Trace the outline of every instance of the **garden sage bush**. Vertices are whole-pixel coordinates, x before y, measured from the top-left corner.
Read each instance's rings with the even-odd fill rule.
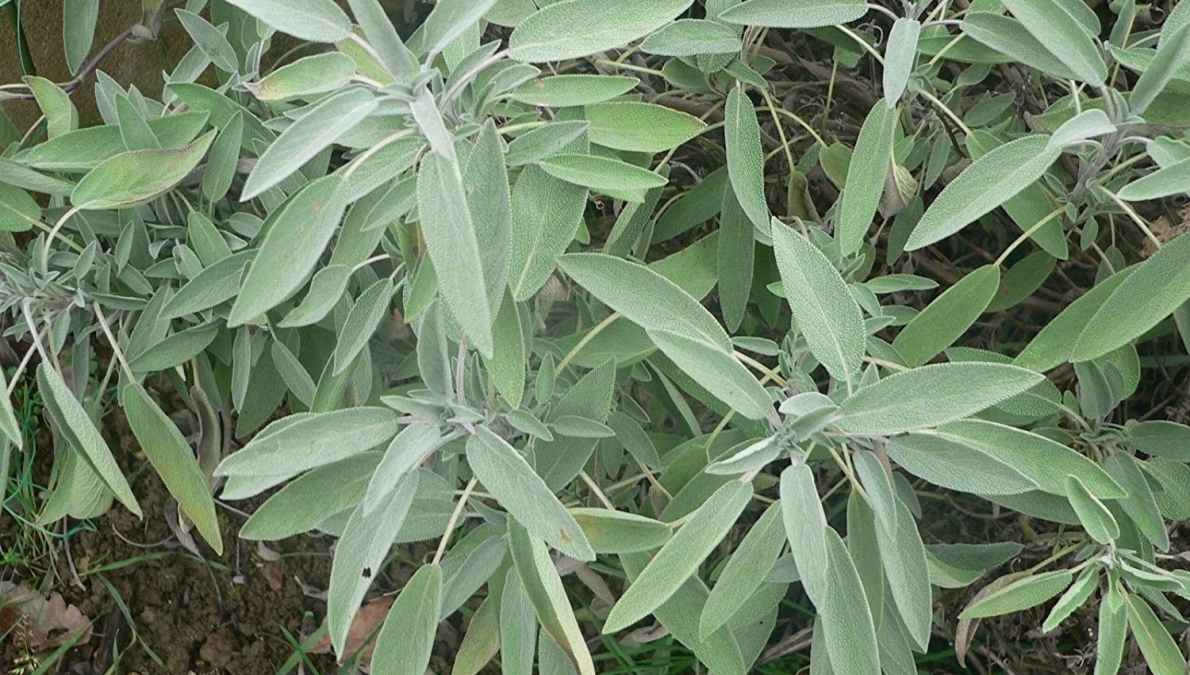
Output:
[[[1141,660],[1157,675],[1185,675],[1183,603],[1190,591],[1176,523],[1190,517],[1190,442],[1185,381],[1190,310],[1190,211],[1177,211],[1190,184],[1190,4],[1054,0],[439,0],[400,32],[378,0],[146,0],[146,20],[132,34],[150,40],[162,21],[180,22],[194,46],[168,73],[158,101],[97,71],[92,86],[102,123],[81,129],[69,88],[35,76],[0,88],[3,97],[36,99],[44,121],[7,144],[0,161],[0,306],[22,362],[6,387],[34,375],[54,432],[54,478],[36,522],[94,518],[113,507],[144,515],[125,475],[140,468],[104,442],[102,410],[122,408],[145,456],[180,507],[179,524],[220,555],[233,537],[267,542],[313,531],[338,537],[327,593],[326,630],[340,659],[354,618],[397,544],[422,556],[375,636],[372,673],[422,675],[430,661],[440,621],[470,619],[451,661],[455,675],[474,675],[497,657],[504,673],[588,674],[618,666],[621,639],[685,650],[715,675],[744,674],[760,661],[807,648],[811,673],[914,674],[921,655],[949,651],[963,661],[990,618],[1023,611],[1040,623],[1031,641],[1091,612],[1094,631],[1072,632],[1062,647],[1083,672],[1112,673]],[[97,0],[68,3],[66,48],[76,69],[86,63]],[[216,504],[265,496],[237,532],[220,531]],[[4,463],[23,448],[9,401],[0,407]],[[200,428],[184,436],[163,401],[192,410]]]

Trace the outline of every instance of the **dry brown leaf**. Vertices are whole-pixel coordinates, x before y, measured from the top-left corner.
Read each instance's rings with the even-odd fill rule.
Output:
[[[60,594],[55,592],[47,599],[26,586],[0,580],[0,634],[7,634],[24,617],[24,627],[19,629],[26,634],[26,643],[32,651],[42,651],[56,648],[80,631],[85,631],[76,644],[86,643],[90,637],[91,621],[74,605],[68,605]]]
[[[356,614],[348,633],[344,651],[340,658],[340,663],[353,656],[362,649],[361,668],[364,672],[368,672],[374,641],[363,644],[380,626],[386,618],[395,598],[391,596],[382,596],[364,604]],[[330,653],[332,649],[329,633],[325,633],[311,648],[310,653],[317,654]]]

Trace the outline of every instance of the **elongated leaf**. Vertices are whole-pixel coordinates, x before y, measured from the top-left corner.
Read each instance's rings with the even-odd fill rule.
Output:
[[[183,27],[187,31],[197,47],[216,67],[225,72],[232,73],[236,72],[238,68],[238,59],[234,49],[224,33],[196,13],[178,8],[175,13]]]
[[[612,609],[602,630],[605,634],[619,631],[647,616],[672,596],[691,575],[695,574],[699,565],[724,538],[752,497],[751,485],[731,480],[714,493],[658,552]]]
[[[541,78],[520,86],[511,93],[511,99],[531,105],[553,107],[557,108],[583,106],[604,102],[618,97],[634,88],[640,82],[637,78],[625,76],[583,74],[567,74]]]
[[[427,60],[433,61],[433,56],[441,52],[476,23],[495,4],[495,0],[443,0],[435,4],[433,11],[421,27],[424,50],[430,55]]]
[[[1048,148],[1048,137],[1041,135],[1030,135],[995,148],[975,161],[944,189],[929,207],[913,231],[906,246],[906,250],[916,250],[946,238],[1003,204],[1042,177],[1060,154],[1062,149]]]
[[[820,612],[825,645],[830,657],[831,666],[837,673],[854,673],[858,675],[875,675],[881,671],[874,622],[864,595],[861,581],[852,559],[838,534],[832,528],[825,531],[827,562],[825,581],[826,595],[824,601],[817,607]]]
[[[509,287],[515,300],[522,301],[529,299],[541,289],[555,269],[555,260],[573,240],[582,219],[587,199],[587,189],[549,175],[541,167],[527,166],[518,178],[512,192],[512,225]]]
[[[887,527],[877,528],[880,556],[885,566],[885,577],[898,614],[905,628],[906,635],[920,652],[927,651],[932,629],[933,600],[925,551],[916,523],[908,508],[898,499],[890,506],[898,522],[895,536],[890,534]]]
[[[511,445],[482,425],[467,442],[467,456],[470,466],[486,488],[510,514],[532,532],[560,551],[580,560],[594,560],[595,554],[587,538],[572,515],[567,511],[525,460]]]
[[[1131,594],[1124,594],[1124,604],[1128,618],[1128,624],[1152,673],[1156,675],[1180,675],[1187,671],[1187,662],[1178,645],[1147,603],[1139,597]]]
[[[396,434],[399,425],[396,413],[386,408],[372,407],[358,407],[338,411],[289,417],[273,423],[255,436],[252,441],[223,461],[216,470],[216,475],[237,476],[289,476],[361,453],[388,441]]]
[[[1083,30],[1069,30],[1073,18],[1057,0],[1002,0],[1003,3],[1034,37],[1045,45],[1050,52],[1072,71],[1081,80],[1094,87],[1099,87],[1107,80],[1107,69],[1102,56],[1091,35]]]
[[[527,370],[524,336],[518,304],[507,296],[501,305],[493,326],[494,350],[492,358],[485,360],[485,365],[496,389],[511,407],[518,408],[521,404],[524,395]]]
[[[377,453],[365,453],[309,471],[288,484],[274,494],[251,515],[238,534],[243,539],[273,541],[311,531],[327,520],[328,514],[338,514],[354,508],[359,504],[381,458]]]
[[[1100,543],[1106,545],[1114,541],[1120,534],[1119,526],[1109,510],[1096,498],[1076,476],[1070,474],[1066,480],[1066,493],[1085,530],[1090,537]]]
[[[734,357],[732,344],[723,329],[698,301],[664,277],[648,268],[617,258],[601,254],[569,254],[559,257],[559,264],[568,275],[607,305],[647,330],[658,347],[692,378],[747,418],[760,419],[771,409],[771,399],[753,376]]]
[[[235,327],[254,320],[289,297],[301,287],[314,268],[334,233],[345,208],[341,178],[332,174],[308,184],[272,213],[266,222],[267,232],[242,286],[249,291],[238,296],[228,317],[228,327]]]
[[[1068,357],[1071,362],[1087,361],[1102,356],[1141,335],[1170,315],[1190,297],[1190,236],[1178,236],[1150,257],[1116,287],[1098,309],[1086,322]]]
[[[670,539],[671,529],[669,525],[646,517],[626,512],[595,508],[577,508],[570,511],[572,515],[582,528],[596,553],[628,553],[650,551],[660,548]]]
[[[43,77],[28,75],[22,79],[33,95],[46,120],[48,136],[53,139],[65,136],[78,129],[79,119],[77,110],[67,93],[51,81]]]
[[[897,119],[895,108],[877,102],[870,111],[861,128],[856,147],[850,163],[838,210],[837,237],[842,255],[849,255],[859,250],[870,227],[885,188],[892,159],[892,151]]]
[[[1020,494],[1038,489],[1036,483],[1012,465],[983,452],[977,447],[931,434],[911,434],[891,438],[886,448],[889,456],[903,469],[940,487],[979,495]]]
[[[1093,495],[1105,499],[1120,499],[1127,493],[1096,463],[1064,445],[1042,435],[992,422],[971,419],[954,422],[940,427],[937,433],[946,438],[966,444],[1013,467],[1038,484],[1040,489],[1055,495],[1066,496],[1066,475],[1076,475]]]
[[[662,152],[679,146],[700,134],[706,125],[699,119],[689,114],[660,105],[632,101],[602,103],[586,106],[585,115],[590,124],[589,135],[592,143],[617,150],[652,153]]]
[[[164,304],[160,315],[162,319],[172,319],[199,312],[216,306],[236,296],[240,289],[240,282],[244,269],[252,259],[254,252],[246,251],[225,258],[209,266],[188,282]]]
[[[441,567],[436,563],[419,567],[394,601],[377,638],[372,658],[372,672],[378,675],[422,675],[425,671],[431,656],[437,624],[442,602],[443,576]]]
[[[861,313],[841,276],[826,257],[808,240],[792,229],[774,220],[772,227],[774,250],[785,290],[799,330],[804,334],[813,354],[836,379],[850,383],[853,374],[859,370],[865,350],[865,338]]]
[[[745,95],[742,84],[737,84],[729,94],[725,114],[725,135],[728,171],[730,185],[740,206],[755,227],[762,231],[769,229],[770,216],[765,194],[764,164],[759,125],[754,107],[750,99]]]
[[[403,477],[413,472],[429,457],[430,453],[441,445],[443,440],[438,428],[431,424],[413,424],[408,426],[398,434],[389,445],[369,482],[360,507],[366,516],[386,502],[391,492]]]
[[[576,665],[580,675],[595,675],[595,670],[591,657],[573,611],[568,603],[565,589],[555,567],[543,542],[533,536],[517,521],[509,521],[509,546],[515,566],[543,629],[568,655],[572,663]]]
[[[21,426],[17,421],[11,401],[7,395],[0,399],[0,435],[4,436],[18,450],[23,449],[24,436],[21,430]],[[0,369],[0,390],[8,392],[8,383],[3,371]],[[7,444],[4,451],[7,452]],[[4,443],[1,438],[0,443]]]
[[[826,579],[828,560],[826,533],[828,527],[816,487],[812,470],[804,462],[787,468],[781,473],[780,494],[785,528],[789,542],[798,542],[791,550],[805,591],[815,605],[821,608],[827,596]]]
[[[355,87],[343,90],[324,99],[313,105],[296,121],[285,130],[261,155],[245,183],[241,196],[241,201],[252,199],[285,179],[365,118],[376,108],[377,102],[371,93],[362,88]]]
[[[1127,612],[1122,603],[1115,606],[1105,598],[1100,604],[1098,616],[1098,632],[1095,675],[1116,675],[1120,668],[1125,649],[1128,629]]]
[[[339,339],[333,356],[335,364],[333,373],[339,374],[349,366],[366,346],[369,340],[387,314],[393,293],[393,285],[391,279],[383,279],[373,284],[361,294],[349,313],[339,333]]]
[[[662,186],[666,183],[666,179],[658,173],[615,159],[583,154],[559,154],[537,162],[539,166],[549,174],[562,180],[601,191],[634,192]],[[630,201],[643,201],[643,197]]]
[[[510,143],[506,159],[508,166],[519,166],[532,163],[562,152],[573,142],[579,139],[590,128],[590,123],[584,120],[556,121],[528,132],[518,137]]]
[[[727,329],[732,332],[737,331],[743,321],[753,285],[756,244],[753,226],[738,202],[734,191],[724,190],[717,252],[719,300]]]
[[[370,46],[374,49],[382,64],[397,81],[405,82],[417,72],[418,66],[416,60],[402,41],[380,0],[348,0],[348,4]]]
[[[122,153],[102,162],[84,176],[71,192],[71,201],[75,207],[88,210],[125,208],[145,203],[168,191],[184,179],[198,164],[215,138],[216,132],[211,131],[182,148],[139,150]]]
[[[904,358],[906,365],[913,366],[922,365],[949,347],[968,330],[988,307],[999,288],[1000,274],[998,265],[989,264],[975,270],[949,288],[909,322],[893,342],[893,346]]]
[[[42,211],[39,204],[26,192],[16,186],[0,183],[0,231],[11,232],[23,232],[31,229],[41,222]]]
[[[545,6],[522,21],[509,38],[510,54],[512,58],[533,63],[577,58],[624,45],[647,35],[667,24],[690,6],[692,0],[658,0],[644,4],[633,0],[566,0]],[[584,31],[572,30],[576,26],[584,26]]]
[[[515,568],[511,568],[507,571],[501,596],[500,615],[500,643],[501,671],[502,675],[532,675],[536,646],[537,625],[534,608]],[[547,633],[545,639],[552,642]]]
[[[913,19],[898,19],[894,24],[889,36],[885,54],[885,63],[883,73],[884,100],[891,109],[895,109],[896,103],[904,93],[915,64],[918,48],[918,42],[922,26],[920,22]]]
[[[86,460],[87,464],[121,503],[139,518],[143,516],[138,503],[104,439],[87,413],[60,375],[45,361],[39,364],[37,371],[38,390],[44,398],[47,410],[61,434],[66,438],[74,452],[80,453]]]
[[[1076,74],[1052,53],[1045,45],[1043,41],[1035,37],[1018,21],[1012,18],[988,11],[974,11],[966,14],[961,24],[963,34],[1029,67],[1061,79],[1076,79]]]
[[[468,207],[473,219],[491,314],[495,317],[502,304],[509,275],[509,253],[511,248],[512,212],[511,197],[503,145],[494,122],[490,120],[484,126],[467,159],[463,172],[463,181],[467,188]]]
[[[63,39],[68,69],[71,75],[76,75],[86,59],[92,47],[99,10],[99,0],[64,0],[63,5]]]
[[[725,54],[737,52],[743,47],[738,33],[720,22],[708,20],[688,19],[681,19],[673,22],[646,38],[641,46],[643,52],[666,56],[691,56],[707,54]]]
[[[493,318],[489,302],[475,227],[467,202],[460,172],[437,154],[432,153],[423,158],[418,174],[417,193],[422,229],[440,288],[448,306],[469,339],[485,357],[493,354],[492,328]]]
[[[1132,266],[1116,273],[1101,282],[1069,305],[1046,325],[1014,360],[1013,364],[1041,372],[1047,371],[1069,360],[1071,350],[1088,322],[1115,290],[1139,266]]]
[[[182,364],[199,354],[209,346],[217,336],[220,326],[212,321],[171,335],[156,343],[130,360],[129,365],[132,370],[137,373],[153,372],[170,369]]]
[[[1099,573],[1097,569],[1092,568],[1084,571],[1059,599],[1041,627],[1044,632],[1050,632],[1077,610],[1082,607],[1098,587]],[[1100,626],[1101,632],[1104,627]]]
[[[262,101],[281,101],[302,97],[309,97],[338,90],[346,86],[356,71],[356,64],[351,58],[340,52],[328,52],[298,59],[271,72],[257,83],[249,83],[245,85],[256,98]]]
[[[786,540],[780,502],[774,502],[750,529],[728,562],[707,599],[700,618],[699,632],[704,641],[734,616],[761,585],[776,561]]]
[[[353,618],[408,514],[418,486],[418,476],[414,474],[405,478],[392,492],[387,504],[366,516],[358,507],[351,515],[338,542],[333,560],[327,599],[327,621],[332,643],[337,654],[345,656],[344,649]],[[417,621],[437,619],[434,614],[427,619],[418,617]]]
[[[499,629],[500,599],[489,595],[481,604],[469,623],[465,634],[460,645],[450,675],[478,675],[497,654],[499,646]]]
[[[717,18],[727,23],[778,28],[810,28],[830,26],[847,23],[861,18],[867,11],[867,5],[861,0],[748,0],[721,13]]]
[[[888,435],[927,428],[966,417],[1029,389],[1044,379],[1041,375],[1018,367],[998,364],[969,362],[929,365],[896,374],[861,389],[842,403],[840,417],[834,424],[848,434]]]
[[[962,611],[959,618],[972,619],[1003,615],[1037,606],[1056,596],[1069,586],[1073,578],[1068,570],[1057,570],[1050,572],[1029,576],[1014,582],[973,603]]]
[[[1125,201],[1144,201],[1158,199],[1184,193],[1190,192],[1190,159],[1186,159],[1159,169],[1121,188],[1116,196]]]
[[[200,533],[218,554],[222,555],[223,545],[213,500],[208,485],[207,477],[201,469],[193,451],[173,422],[157,405],[139,383],[131,381],[124,388],[121,398],[128,422],[146,456],[181,509],[195,525]]]
[[[287,0],[229,0],[229,2],[272,27],[301,39],[316,42],[338,42],[347,38],[351,29],[351,23],[347,15],[331,0],[305,0],[297,6]]]
[[[309,289],[299,305],[290,311],[286,315],[277,325],[282,328],[299,327],[316,323],[327,316],[342,296],[351,277],[352,271],[349,266],[338,264],[333,264],[318,270],[311,280]]]

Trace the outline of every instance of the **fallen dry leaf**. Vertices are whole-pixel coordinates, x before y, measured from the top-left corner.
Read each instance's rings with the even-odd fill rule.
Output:
[[[24,617],[26,642],[31,651],[43,651],[58,647],[80,631],[86,631],[76,644],[83,644],[89,640],[91,621],[74,605],[68,605],[60,594],[55,592],[47,599],[26,586],[0,580],[0,634],[6,634]]]
[[[364,642],[376,631],[386,618],[395,598],[389,596],[381,596],[363,605],[356,615],[348,632],[344,653],[340,659],[340,663],[353,656],[362,648],[361,668],[365,673],[369,670],[374,641],[368,642],[365,647]],[[309,651],[314,654],[330,653],[332,649],[329,634],[324,634]]]

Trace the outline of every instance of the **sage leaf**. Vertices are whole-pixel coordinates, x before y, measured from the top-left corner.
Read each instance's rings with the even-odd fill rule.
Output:
[[[492,326],[493,320],[475,226],[467,201],[460,170],[437,154],[432,153],[424,157],[418,172],[417,197],[422,231],[443,297],[468,338],[485,357],[493,354]]]
[[[246,201],[279,184],[370,114],[378,104],[373,95],[363,88],[351,87],[327,97],[311,106],[272,143],[259,158],[248,177],[241,193],[241,201]]]
[[[995,148],[972,163],[954,180],[947,185],[926,211],[910,236],[906,246],[907,251],[917,250],[946,238],[1003,204],[1042,177],[1062,152],[1060,148],[1050,148],[1048,138],[1043,135],[1030,135]]]
[[[657,346],[694,379],[741,414],[752,419],[763,418],[771,409],[771,399],[751,374],[734,358],[732,345],[724,330],[698,301],[664,277],[648,268],[617,258],[601,254],[567,254],[559,257],[559,264],[568,275],[607,305],[647,330]]]
[[[343,656],[348,633],[355,615],[365,595],[407,516],[418,486],[418,475],[414,474],[404,478],[392,492],[386,504],[367,515],[358,507],[351,515],[338,542],[333,560],[327,597],[327,621],[332,644],[337,654]],[[416,620],[434,620],[436,616],[430,615]]]
[[[839,273],[825,256],[808,239],[774,219],[772,226],[773,246],[785,291],[799,329],[805,336],[813,354],[835,378],[850,384],[853,374],[859,370],[865,350],[865,334],[860,310]]]
[[[509,39],[510,56],[514,59],[534,63],[578,58],[623,45],[643,37],[666,25],[690,6],[692,0],[657,0],[643,4],[632,0],[567,0],[550,4],[525,18],[512,33]],[[583,31],[570,30],[575,25],[585,26]]]
[[[922,365],[948,348],[970,328],[989,306],[1000,286],[1001,277],[998,265],[990,264],[979,268],[959,280],[912,319],[901,331],[893,342],[893,346],[904,359],[906,365],[914,367]]]
[[[404,586],[393,603],[377,637],[372,659],[374,665],[372,671],[378,675],[422,675],[429,663],[442,602],[443,574],[439,564],[422,565]]]
[[[626,592],[613,607],[602,630],[605,634],[617,632],[643,618],[671,597],[726,535],[752,497],[751,485],[731,480],[714,493],[686,522],[643,569]]]
[[[725,114],[725,140],[727,156],[727,169],[731,188],[740,206],[756,228],[762,231],[768,231],[770,216],[765,194],[763,154],[760,131],[755,109],[750,99],[745,95],[742,84],[737,84],[729,94]]]
[[[44,398],[46,407],[59,432],[66,438],[73,452],[79,453],[86,461],[87,465],[120,502],[139,518],[143,517],[140,507],[103,437],[86,411],[59,374],[44,360],[37,368],[38,389]]]
[[[519,453],[503,439],[481,425],[468,440],[466,449],[468,462],[485,487],[511,515],[537,536],[543,539],[556,549],[579,560],[594,560],[595,554],[587,538],[572,515],[567,511]]]
[[[867,5],[860,0],[747,0],[741,4],[734,6],[719,14],[718,19],[727,23],[754,26],[763,26],[775,28],[811,28],[824,27],[847,23],[857,20],[867,13]]]
[[[656,104],[629,101],[601,103],[585,106],[585,116],[590,125],[589,136],[592,143],[613,149],[636,152],[655,153],[670,150],[679,146],[700,134],[706,125],[703,121],[687,113]]]
[[[351,23],[347,15],[331,0],[315,0],[303,1],[298,7],[285,0],[229,0],[230,4],[240,8],[252,16],[277,29],[300,39],[315,42],[335,43],[348,38],[351,30]]]
[[[893,140],[898,118],[895,108],[877,102],[869,112],[861,128],[839,204],[837,218],[837,237],[842,255],[850,255],[859,250],[870,227],[885,188],[892,159]],[[922,228],[920,223],[915,233]]]
[[[889,36],[885,54],[883,77],[884,100],[890,109],[895,109],[896,103],[903,95],[914,67],[918,51],[918,42],[922,26],[918,20],[901,18],[895,22]]]
[[[774,502],[750,529],[722,571],[704,606],[699,622],[699,635],[704,641],[731,619],[761,585],[776,561],[786,540],[780,502]]]
[[[972,415],[1038,384],[1044,378],[1037,373],[1009,365],[968,362],[930,365],[895,374],[876,383],[862,388],[843,402],[835,426],[845,433],[861,435],[888,435],[928,428]]]
[[[604,102],[618,97],[632,90],[640,82],[637,78],[618,75],[565,74],[541,78],[519,86],[510,95],[513,100],[530,105],[560,108],[584,106]]]
[[[228,316],[228,327],[235,327],[254,320],[285,300],[300,288],[313,270],[333,235],[345,209],[341,178],[330,175],[307,184],[271,214],[266,222],[267,231],[242,286],[249,291],[238,296]]]
[[[1075,475],[1068,475],[1066,481],[1066,493],[1080,521],[1090,537],[1101,544],[1107,545],[1120,536],[1120,530],[1117,522],[1110,512],[1086,487]]]
[[[1107,68],[1100,51],[1089,33],[1083,30],[1068,30],[1074,19],[1057,0],[1002,0],[1004,5],[1036,39],[1044,44],[1046,48],[1075,74],[1076,78],[1095,88],[1103,85],[1107,78]]]
[[[1100,357],[1138,337],[1169,316],[1190,297],[1190,237],[1179,236],[1163,246],[1116,286],[1104,302],[1083,325],[1081,333],[1071,349],[1068,358],[1071,362],[1087,361]]]
[[[992,617],[1019,611],[1037,606],[1058,595],[1070,585],[1073,578],[1068,570],[1057,570],[1050,572],[1029,576],[1012,583],[969,605],[960,613],[960,618],[969,619]]]
[[[127,208],[148,202],[171,189],[184,179],[198,164],[215,138],[215,132],[211,131],[182,148],[138,150],[122,153],[103,161],[85,175],[71,192],[71,202],[76,208],[84,210],[117,209]]]
[[[212,497],[208,485],[207,477],[201,469],[193,451],[173,422],[160,408],[140,384],[133,379],[123,389],[121,398],[128,422],[141,448],[182,510],[217,554],[222,554],[223,543]]]
[[[742,48],[742,42],[738,34],[732,29],[717,21],[693,19],[680,19],[669,24],[646,38],[641,45],[642,51],[653,54],[676,57],[709,54],[727,54],[737,52]]]

